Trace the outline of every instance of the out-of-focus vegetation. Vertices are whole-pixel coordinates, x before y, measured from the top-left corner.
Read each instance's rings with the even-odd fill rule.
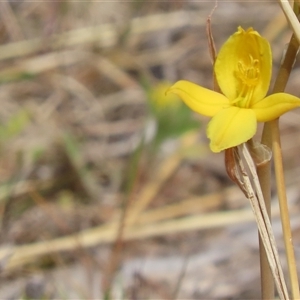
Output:
[[[238,190],[232,187],[224,172],[222,155],[210,155],[204,133],[207,120],[194,114],[180,101],[172,95],[165,96],[166,89],[178,79],[187,79],[212,88],[212,68],[208,50],[205,25],[215,3],[208,2],[183,1],[156,2],[140,1],[74,2],[58,1],[54,2],[2,1],[0,7],[0,216],[1,223],[0,268],[0,299],[49,299],[58,298],[103,299],[104,295],[113,299],[240,298],[244,295],[257,296],[257,289],[248,287],[258,279],[251,263],[252,251],[243,249],[240,242],[232,242],[233,235],[222,229],[229,224],[244,224],[253,218],[248,206]],[[277,49],[285,43],[290,33],[276,3],[220,2],[212,17],[212,29],[217,47],[222,44],[238,25],[255,27],[270,40],[274,49],[274,59],[277,63],[281,54]],[[295,166],[300,156],[295,154],[298,124],[296,113],[283,120],[284,146],[288,153],[286,163],[288,167]],[[245,254],[244,264],[252,272],[249,278],[239,276],[240,268],[232,262],[228,244],[235,245],[236,256]],[[289,88],[297,95],[297,82],[292,78]],[[291,178],[297,178],[298,170],[292,169]],[[228,272],[235,275],[229,283]],[[216,277],[221,284],[215,288]]]

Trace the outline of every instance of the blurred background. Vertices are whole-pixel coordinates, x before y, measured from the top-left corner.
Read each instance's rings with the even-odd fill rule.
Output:
[[[193,113],[174,96],[165,96],[167,88],[181,78],[212,88],[212,67],[205,28],[209,18],[217,50],[238,26],[254,28],[270,41],[273,54],[275,76],[291,32],[276,1],[219,1],[216,7],[214,1],[169,1],[163,2],[141,1],[61,1],[37,2],[4,0],[0,2],[0,251],[0,299],[258,299],[260,294],[257,231],[247,199],[226,176],[223,154],[211,154],[205,130],[208,119]],[[282,147],[296,253],[299,258],[300,235],[299,200],[300,157],[299,152],[300,110],[294,110],[281,118]],[[300,65],[297,61],[286,91],[300,97],[299,85]],[[273,201],[273,222],[280,253],[283,254],[277,201]],[[276,200],[275,183],[272,191]],[[282,263],[286,271],[286,263],[283,258]]]

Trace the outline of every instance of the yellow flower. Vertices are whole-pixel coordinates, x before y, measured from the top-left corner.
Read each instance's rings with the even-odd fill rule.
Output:
[[[251,28],[245,30],[239,27],[237,32],[232,35],[225,43],[222,47],[218,55],[214,66],[214,70],[218,84],[223,94],[207,89],[187,81],[178,81],[167,91],[179,95],[186,104],[193,110],[198,113],[212,118],[207,127],[207,135],[210,140],[210,147],[213,152],[218,152],[238,145],[247,141],[253,137],[256,131],[257,126],[257,122],[266,122],[277,118],[286,112],[300,106],[300,99],[286,93],[277,93],[266,97],[270,82],[272,65],[272,56],[269,43]]]
[[[149,98],[151,106],[153,107],[155,111],[160,112],[165,111],[163,110],[168,110],[168,111],[173,109],[176,110],[182,103],[178,97],[177,95],[171,94],[165,95],[165,92],[171,85],[172,84],[166,81],[162,81],[151,89],[149,93]]]

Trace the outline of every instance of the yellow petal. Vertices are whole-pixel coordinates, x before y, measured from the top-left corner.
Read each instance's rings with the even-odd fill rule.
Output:
[[[200,114],[211,117],[218,113],[222,109],[229,106],[229,101],[225,96],[221,94],[202,87],[191,82],[182,80],[175,83],[167,92],[168,93],[170,92],[178,95],[191,109]]]
[[[296,97],[286,93],[277,93],[271,95],[256,103],[252,107],[253,111],[255,112],[257,121],[261,122],[265,122],[273,120],[279,117],[283,114],[297,107],[300,107],[300,99]]]
[[[219,152],[226,149],[239,145],[253,137],[256,131],[257,124],[255,114],[251,109],[246,109],[232,106],[232,107],[225,109],[221,111],[215,116],[212,119],[208,124],[207,133],[208,138],[211,140],[210,147],[213,152]]]
[[[223,93],[231,100],[238,98],[238,96],[243,89],[245,76],[251,78],[255,72],[257,78],[256,83],[252,83],[254,88],[252,98],[254,101],[262,99],[266,94],[268,90],[271,76],[272,62],[272,55],[269,43],[256,32],[251,28],[245,31],[240,26],[237,32],[232,35],[224,44],[220,50],[216,60],[214,69],[218,83]],[[252,66],[252,71],[246,71]]]
[[[170,94],[166,96],[165,93],[166,91],[172,84],[166,81],[160,81],[157,85],[153,86],[149,91],[148,97],[151,105],[154,109],[158,112],[169,109],[175,109],[179,107],[182,103],[180,99],[174,94]]]

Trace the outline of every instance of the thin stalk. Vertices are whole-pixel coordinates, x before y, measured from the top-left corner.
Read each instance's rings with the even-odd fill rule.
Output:
[[[265,124],[263,132],[262,142],[273,149],[273,153],[275,169],[276,181],[278,195],[280,208],[281,220],[283,232],[286,254],[288,265],[293,299],[298,299],[300,298],[297,272],[295,260],[294,249],[293,247],[289,215],[287,204],[286,192],[284,178],[280,138],[278,123],[278,119],[273,121],[272,121]],[[273,93],[283,92],[287,83],[291,71],[298,51],[299,45],[294,35],[293,35],[288,46],[284,60],[281,66],[273,89]],[[266,174],[267,170],[264,170],[260,178],[262,184],[262,189],[265,190],[264,183],[269,175]]]
[[[267,214],[262,193],[260,184],[257,175],[255,164],[246,144],[242,144],[239,148],[240,151],[235,152],[235,156],[240,172],[240,179],[243,183],[245,195],[249,200],[253,210],[261,237],[268,256],[269,265],[272,270],[273,277],[275,282],[280,299],[289,299],[288,293],[279,258],[277,247],[269,218]],[[251,180],[245,168],[246,165],[251,175]],[[244,159],[245,165],[241,158],[240,153]]]
[[[283,168],[281,147],[280,140],[280,134],[278,124],[278,119],[273,121],[272,122],[272,131],[271,129],[273,144],[273,153],[275,169],[277,192],[279,200],[281,221],[282,224],[284,240],[287,259],[292,292],[292,299],[300,299],[298,279],[296,262],[294,252],[290,222],[288,207],[287,202],[286,191],[284,177],[284,172]]]
[[[259,234],[259,242],[260,264],[261,286],[261,296],[262,300],[274,299],[274,294],[275,288],[274,281],[271,269],[269,265],[268,258],[261,238]],[[271,220],[271,164],[272,163],[268,162],[258,167],[257,168],[257,173],[261,187],[267,213],[270,220]]]
[[[289,2],[290,1],[282,0],[278,0],[281,7],[286,17],[289,24],[293,30],[294,33],[296,38],[299,42],[300,44],[300,26],[299,22],[295,13],[295,8],[298,9],[298,5],[296,0],[294,3],[294,10],[291,6]]]

